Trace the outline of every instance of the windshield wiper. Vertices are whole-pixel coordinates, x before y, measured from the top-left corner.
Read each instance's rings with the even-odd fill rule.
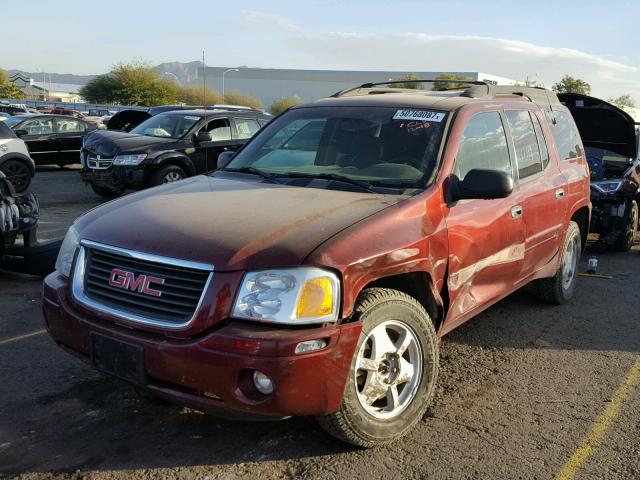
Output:
[[[374,185],[369,182],[362,180],[353,179],[349,177],[338,174],[330,173],[303,173],[294,172],[290,173],[277,174],[278,177],[305,178],[322,179],[335,181],[349,184],[357,186],[366,191],[377,193]]]
[[[268,173],[254,167],[248,166],[243,167],[235,168],[224,168],[219,171],[233,172],[242,173],[247,173],[259,176],[273,183],[280,183],[275,179],[276,175]]]

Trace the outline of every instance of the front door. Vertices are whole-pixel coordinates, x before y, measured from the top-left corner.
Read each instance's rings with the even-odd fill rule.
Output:
[[[232,138],[231,125],[228,118],[217,118],[206,123],[199,131],[208,131],[213,139],[209,142],[203,142],[194,146],[194,150],[190,155],[196,169],[197,174],[205,173],[216,169],[218,155],[226,150],[235,150],[238,146],[238,141]]]
[[[514,284],[521,279],[524,259],[524,225],[522,215],[522,196],[516,184],[513,191],[507,198],[487,200],[477,199],[457,201],[449,205],[446,214],[449,247],[448,270],[448,289],[450,306],[441,334],[446,333],[474,315],[488,304],[496,301],[514,289]],[[505,131],[500,112],[489,111],[475,114],[469,120],[464,130],[457,153],[453,174],[462,180],[471,169],[485,169],[498,170],[514,175]]]

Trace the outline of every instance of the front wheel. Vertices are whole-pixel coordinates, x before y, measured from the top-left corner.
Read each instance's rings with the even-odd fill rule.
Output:
[[[173,183],[187,178],[187,175],[184,170],[180,167],[176,165],[167,165],[160,168],[151,175],[151,185],[156,186],[169,183]]]
[[[637,231],[639,211],[637,202],[634,199],[627,210],[625,218],[621,220],[621,225],[616,242],[615,242],[614,247],[617,251],[626,252],[632,248],[635,237]]]
[[[391,442],[404,435],[421,419],[429,405],[435,388],[438,370],[438,352],[437,339],[431,318],[421,304],[411,296],[396,290],[375,288],[363,291],[356,308],[363,327],[355,352],[340,409],[335,413],[318,418],[320,425],[330,434],[346,442],[363,447],[370,447]]]
[[[565,303],[570,300],[574,293],[577,276],[578,263],[582,252],[582,241],[580,228],[576,222],[570,220],[561,252],[561,263],[556,273],[553,277],[540,279],[533,282],[533,288],[538,297],[549,303],[560,305]]]

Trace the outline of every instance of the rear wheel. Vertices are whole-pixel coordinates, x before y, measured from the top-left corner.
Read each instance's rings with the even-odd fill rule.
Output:
[[[622,219],[622,224],[618,233],[618,237],[614,245],[615,249],[622,252],[627,252],[632,248],[638,226],[638,216],[639,214],[637,202],[633,200],[624,219]]]
[[[109,199],[113,199],[119,197],[124,193],[125,189],[121,187],[100,185],[93,182],[91,182],[90,185],[93,191],[97,194],[101,196]]]
[[[187,175],[184,170],[180,167],[176,165],[167,165],[160,168],[152,174],[151,179],[151,185],[155,186],[169,183],[173,183],[187,178]]]
[[[30,185],[32,176],[29,166],[24,162],[20,160],[11,159],[4,162],[0,167],[0,169],[12,184],[17,194],[18,193],[22,193],[26,191]]]
[[[438,372],[438,351],[436,334],[430,317],[421,304],[411,296],[395,290],[374,288],[363,291],[356,309],[364,326],[356,349],[340,409],[335,413],[318,418],[320,425],[330,434],[344,441],[359,446],[368,447],[391,442],[404,435],[421,419],[429,405],[433,394]]]
[[[582,249],[580,228],[576,222],[571,221],[568,226],[563,247],[561,253],[562,257],[560,266],[556,273],[553,277],[549,278],[540,279],[533,282],[533,288],[538,297],[547,302],[559,305],[565,303],[573,296],[577,275],[578,264]]]

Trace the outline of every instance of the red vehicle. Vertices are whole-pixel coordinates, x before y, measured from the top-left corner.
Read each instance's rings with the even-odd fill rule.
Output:
[[[572,117],[552,92],[536,88],[504,87],[469,81],[469,88],[456,91],[431,91],[390,88],[384,84],[367,84],[310,104],[294,107],[268,124],[239,151],[220,154],[218,171],[123,197],[84,214],[69,230],[60,251],[56,271],[45,279],[43,308],[49,333],[62,348],[100,369],[170,400],[231,417],[317,416],[322,426],[342,440],[366,447],[395,440],[419,421],[430,402],[437,379],[439,338],[525,284],[533,282],[540,298],[558,305],[569,300],[575,288],[577,263],[587,235],[590,216],[588,169]],[[575,144],[561,156],[555,145],[572,140]]]

